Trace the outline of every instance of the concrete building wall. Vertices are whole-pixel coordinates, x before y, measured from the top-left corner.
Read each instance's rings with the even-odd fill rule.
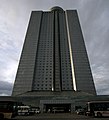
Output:
[[[96,94],[94,84],[92,75],[90,66],[87,53],[83,37],[79,21],[78,17],[77,12],[76,10],[69,10],[67,11],[66,12],[67,21],[69,32],[69,38],[71,46],[72,57],[73,61],[73,66],[75,77],[75,81],[76,89],[79,90],[90,93],[95,94]]]
[[[48,91],[53,92],[58,91],[56,92],[67,91],[76,91],[81,90],[81,91],[90,93],[95,94],[95,89],[92,76],[90,67],[87,54],[83,37],[77,14],[77,11],[73,10],[63,11],[62,8],[57,7],[59,8],[55,8],[50,11],[43,12],[41,11],[32,12],[32,13],[26,36],[24,45],[21,56],[14,86],[13,93],[12,95],[19,95],[29,91]]]
[[[42,13],[41,11],[36,11],[38,12],[32,12],[28,28],[24,44],[20,60],[17,72],[15,81],[13,90],[12,94],[13,96],[18,95],[19,95],[28,91],[31,91],[32,90],[32,86],[34,75],[34,70],[36,58],[36,53],[38,45],[39,34],[40,30],[41,17]]]
[[[34,65],[35,67],[34,74],[34,78],[33,83],[32,90],[50,90],[51,92],[53,85],[53,58],[54,60],[53,53],[53,41],[54,43],[53,38],[53,13],[49,12],[43,12],[41,19],[41,27],[39,35],[38,46],[37,52],[36,54],[36,58],[35,62],[36,61]]]
[[[65,12],[60,12],[59,15],[59,20],[60,34],[60,52],[61,66],[61,74],[62,86],[62,90],[74,90],[73,87],[73,81],[71,69],[70,55],[68,41],[67,29],[65,16]]]

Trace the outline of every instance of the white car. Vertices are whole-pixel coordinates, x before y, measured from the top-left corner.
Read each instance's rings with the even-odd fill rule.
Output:
[[[35,113],[38,114],[40,113],[40,110],[36,109]]]
[[[18,106],[18,115],[29,115],[29,113],[30,107],[28,106]]]
[[[85,111],[83,110],[85,109],[80,109],[76,110],[76,113],[79,115],[83,115]]]

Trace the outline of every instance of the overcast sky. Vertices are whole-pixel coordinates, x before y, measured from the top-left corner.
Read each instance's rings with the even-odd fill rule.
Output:
[[[0,95],[11,95],[13,84],[15,80],[15,77],[19,61],[22,48],[27,28],[30,16],[32,10],[48,10],[52,7],[57,5],[63,8],[64,10],[69,9],[77,9],[79,16],[81,26],[89,58],[93,75],[95,85],[97,92],[97,94],[102,95],[109,95],[109,0],[0,0]]]

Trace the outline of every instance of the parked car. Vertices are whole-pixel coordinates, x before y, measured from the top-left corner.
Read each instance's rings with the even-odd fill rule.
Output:
[[[83,109],[77,109],[76,112],[76,114],[80,115],[84,115],[85,114],[85,110]]]
[[[40,113],[40,110],[38,109],[36,109],[35,113],[38,114]]]
[[[18,115],[29,115],[30,113],[29,114],[30,107],[28,106],[18,106]]]

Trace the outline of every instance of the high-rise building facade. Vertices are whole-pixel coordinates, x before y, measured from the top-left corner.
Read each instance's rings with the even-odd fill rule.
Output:
[[[64,11],[62,8],[58,7],[54,7],[49,11],[33,11],[31,15],[29,24],[21,56],[19,64],[15,82],[12,95],[15,96],[24,94],[24,95],[28,92],[36,92],[40,91],[45,92],[51,92],[51,93],[55,92],[70,91],[80,91],[92,94],[96,94],[95,88],[91,71],[88,58],[86,49],[82,33],[78,17],[77,12],[76,10],[68,10]]]

